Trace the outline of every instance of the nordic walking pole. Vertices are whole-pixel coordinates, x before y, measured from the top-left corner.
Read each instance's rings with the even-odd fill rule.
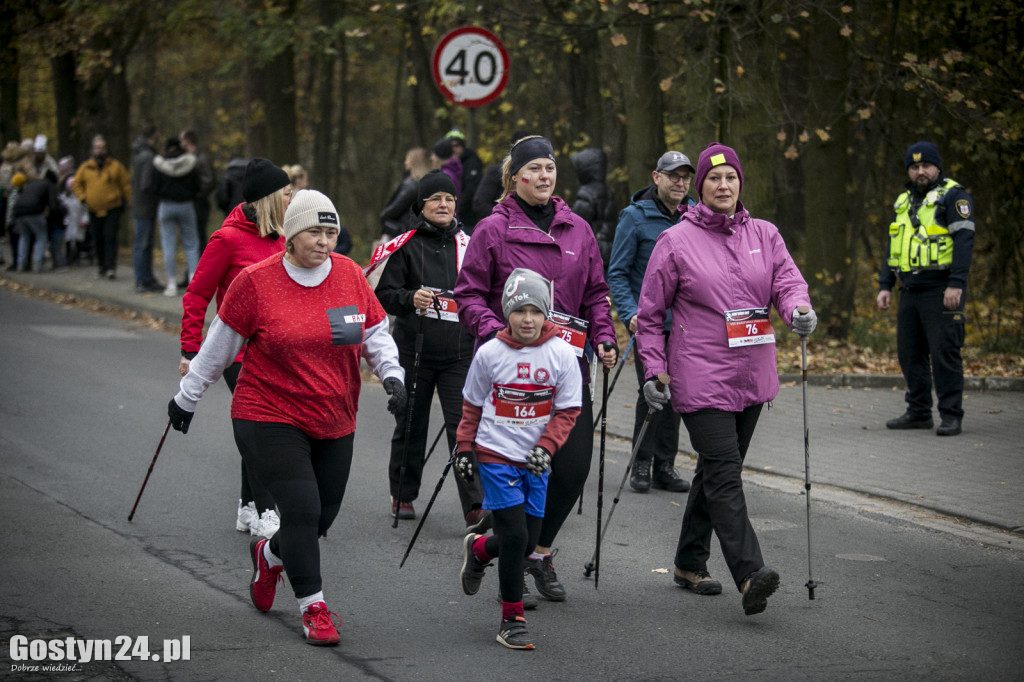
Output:
[[[140,500],[156,462],[158,456],[161,450],[170,428],[171,424],[169,419],[157,448],[137,497],[127,520],[131,522],[135,513]]]
[[[635,341],[635,334],[632,335],[625,351],[619,361],[618,366],[610,384],[608,391],[609,395],[613,392],[624,365],[632,348]],[[593,429],[597,429],[601,418],[600,415],[594,421]]]
[[[601,542],[606,533],[621,495],[650,422],[651,417],[654,411],[650,407],[641,427],[618,489],[613,499],[613,503],[603,527]],[[593,574],[595,567],[595,557],[592,556],[591,560],[585,563],[584,570],[584,577],[588,578]],[[656,386],[661,390],[665,386],[659,381]]]
[[[419,523],[413,535],[402,559],[400,563],[400,568],[403,567],[434,503],[455,460],[457,450],[457,446],[452,451],[449,459],[436,485],[432,495],[422,515]]]
[[[420,360],[423,343],[423,325],[426,314],[426,310],[419,320],[417,334],[415,340],[414,365],[412,383],[407,398],[408,404],[406,412],[406,421],[403,448],[402,461],[400,466],[399,477],[398,496],[396,500],[396,506],[393,518],[393,528],[397,528],[401,502],[402,490],[407,469],[408,457],[408,450],[412,427],[412,420]]]
[[[619,361],[618,367],[608,390],[609,396],[613,390],[635,340],[635,334],[631,336],[625,352]],[[578,515],[583,514],[583,495],[581,491],[578,502]],[[601,414],[594,420],[593,428],[596,429],[601,419]]]
[[[605,464],[606,429],[607,421],[607,405],[609,392],[608,381],[609,369],[606,365],[602,365],[603,372],[602,391],[601,424],[599,459],[599,475],[597,505],[597,520],[596,545],[594,559],[594,571],[595,589],[598,589],[600,558],[600,548],[602,536],[602,528],[601,523],[603,511],[603,495]]]
[[[427,453],[426,457],[424,459],[424,465],[428,462],[434,450],[442,435],[446,431],[446,426],[443,420],[440,428]]]
[[[807,526],[808,554],[808,581],[805,586],[808,590],[809,600],[815,600],[814,591],[817,585],[812,576],[811,527],[811,520],[810,501],[811,487],[809,471],[809,434],[807,410],[807,335],[800,335],[801,341],[801,363],[802,385],[804,455],[805,463],[805,479]],[[802,315],[808,313],[811,309],[806,306],[801,306],[796,309]]]

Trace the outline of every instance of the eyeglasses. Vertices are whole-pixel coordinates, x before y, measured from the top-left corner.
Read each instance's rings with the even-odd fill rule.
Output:
[[[659,171],[659,174],[669,180],[671,184],[688,183],[693,179],[691,174],[682,175],[672,172],[667,172]]]
[[[447,203],[456,204],[456,198],[449,194],[435,194],[425,199],[423,203],[437,203],[435,204]]]

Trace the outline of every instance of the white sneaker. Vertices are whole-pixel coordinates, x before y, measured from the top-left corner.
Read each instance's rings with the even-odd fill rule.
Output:
[[[166,286],[164,290],[163,295],[170,297],[177,296],[177,286],[175,282],[169,282]]]
[[[241,499],[239,499],[236,523],[236,530],[240,532],[251,532],[251,527],[254,522],[258,522],[259,518],[254,502],[250,501],[247,505],[243,506]]]
[[[251,535],[271,538],[277,531],[280,525],[280,521],[276,511],[272,509],[269,509],[264,511],[258,519],[254,520],[250,528]]]

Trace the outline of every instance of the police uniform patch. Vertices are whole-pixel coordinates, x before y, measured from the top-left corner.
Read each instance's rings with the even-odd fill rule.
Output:
[[[971,205],[969,201],[962,199],[955,202],[955,207],[959,215],[964,218],[969,218],[972,212]]]

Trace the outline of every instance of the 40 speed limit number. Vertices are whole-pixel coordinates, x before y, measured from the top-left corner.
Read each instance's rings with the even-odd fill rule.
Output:
[[[509,57],[501,41],[491,32],[478,27],[460,27],[446,34],[434,49],[432,60],[432,74],[435,83],[444,97],[456,104],[468,107],[477,107],[488,103],[500,95],[507,83],[509,74]]]
[[[545,423],[549,420],[552,406],[554,387],[527,388],[498,385],[495,389],[494,403],[495,407],[495,423],[500,425],[518,427],[525,427]]]

